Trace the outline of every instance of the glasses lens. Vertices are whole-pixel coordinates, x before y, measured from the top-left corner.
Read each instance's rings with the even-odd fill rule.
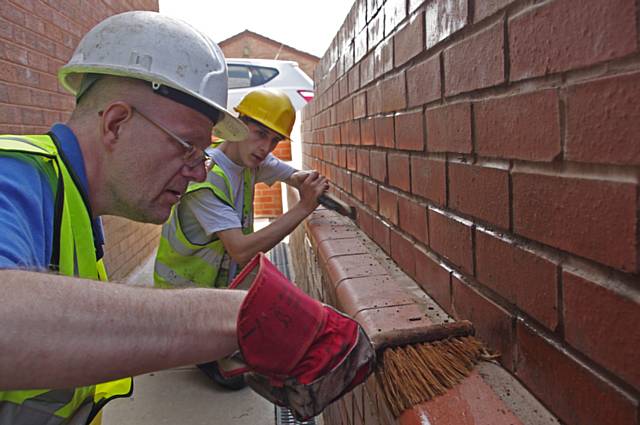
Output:
[[[184,155],[183,160],[189,168],[194,168],[204,165],[208,170],[209,168],[208,163],[212,162],[211,161],[210,157],[206,154],[200,149],[194,147],[196,146],[191,145],[191,149],[185,152],[185,157]]]
[[[211,170],[213,166],[213,162],[212,158],[205,154],[205,158],[204,162],[205,168],[207,171],[207,172]]]

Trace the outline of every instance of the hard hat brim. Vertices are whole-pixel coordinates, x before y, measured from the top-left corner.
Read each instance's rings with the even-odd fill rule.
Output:
[[[213,101],[195,92],[184,89],[160,75],[155,75],[147,73],[137,73],[130,68],[125,68],[119,69],[115,66],[104,67],[102,64],[89,64],[79,65],[75,64],[62,67],[59,71],[59,80],[62,86],[74,96],[78,91],[83,75],[89,73],[124,77],[159,83],[180,91],[216,109],[221,115],[213,130],[215,135],[228,141],[240,141],[245,140],[248,136],[248,130],[245,124],[225,108]]]

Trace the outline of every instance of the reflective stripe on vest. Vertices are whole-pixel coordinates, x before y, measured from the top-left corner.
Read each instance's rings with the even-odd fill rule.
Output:
[[[108,280],[102,259],[97,261],[89,209],[71,173],[59,156],[56,144],[50,135],[37,136],[0,136],[0,155],[36,159],[41,168],[49,171],[47,175],[54,190],[55,201],[54,220],[54,242],[51,268],[61,274],[97,280]],[[87,424],[109,400],[130,395],[132,391],[132,378],[127,378],[101,384],[64,390],[38,390],[0,391],[0,425],[63,424]]]
[[[195,286],[204,287],[226,288],[234,276],[229,276],[231,259],[220,240],[215,236],[208,242],[201,244],[190,241],[183,231],[180,221],[179,203],[172,210],[169,220],[163,226],[160,242],[154,268],[154,276],[155,286],[161,288],[191,287]],[[189,186],[187,193],[191,193],[199,190],[209,190],[220,200],[235,209],[235,201],[229,179],[217,164],[207,175],[207,180],[201,183],[194,183]],[[253,231],[253,216],[252,212],[253,194],[253,188],[251,170],[247,168],[243,173],[243,191],[242,232],[247,235]]]

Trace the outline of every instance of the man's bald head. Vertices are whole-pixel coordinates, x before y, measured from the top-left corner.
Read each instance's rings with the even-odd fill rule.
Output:
[[[116,101],[123,101],[129,103],[143,103],[150,102],[156,98],[148,82],[136,79],[123,77],[109,76],[100,76],[88,87],[77,101],[77,104],[72,115],[71,120],[84,119],[88,117],[98,117],[98,112],[102,110],[109,104]]]

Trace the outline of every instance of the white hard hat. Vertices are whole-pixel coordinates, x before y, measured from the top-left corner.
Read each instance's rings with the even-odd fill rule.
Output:
[[[227,140],[244,140],[247,135],[246,126],[226,110],[228,91],[227,67],[221,50],[208,36],[183,21],[154,12],[144,11],[134,11],[111,16],[98,24],[83,37],[68,63],[59,70],[59,79],[62,85],[74,95],[80,90],[84,74],[102,74],[134,78],[149,81],[156,92],[195,109],[212,118],[217,117],[217,123],[214,128],[216,135]]]

